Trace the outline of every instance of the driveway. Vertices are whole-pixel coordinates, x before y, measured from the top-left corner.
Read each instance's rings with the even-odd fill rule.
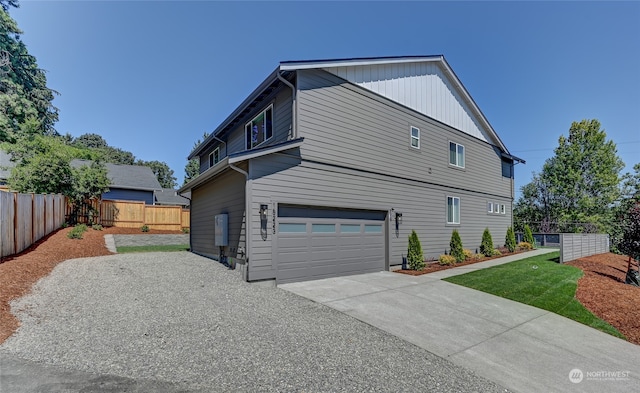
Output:
[[[99,391],[160,392],[198,391],[207,392],[253,391],[358,392],[442,392],[465,391],[504,392],[503,387],[422,348],[334,309],[277,288],[244,283],[237,274],[210,260],[189,252],[129,254],[71,260],[58,265],[50,275],[38,282],[31,294],[12,303],[12,310],[21,319],[22,327],[0,347],[0,392],[95,392]]]
[[[545,249],[420,276],[410,276],[389,272],[384,272],[280,285],[279,287],[335,309],[378,328],[476,373],[511,390],[525,392],[640,392],[640,347],[547,311],[446,282],[442,278],[552,251]],[[574,378],[574,383],[569,379],[570,373]]]

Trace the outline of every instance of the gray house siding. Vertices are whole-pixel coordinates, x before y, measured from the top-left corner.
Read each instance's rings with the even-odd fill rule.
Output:
[[[383,97],[352,84],[324,71],[308,70],[298,72],[299,102],[298,124],[300,136],[306,138],[301,153],[306,159],[429,182],[445,186],[457,187],[511,199],[511,179],[502,176],[502,159],[492,146],[465,133],[454,129]],[[465,169],[460,169],[449,165],[449,140],[465,146]],[[420,131],[420,150],[410,146],[410,126],[418,127]]]
[[[389,253],[389,266],[401,264],[402,256],[406,254],[409,235],[412,229],[417,231],[423,247],[426,258],[435,258],[449,249],[450,234],[455,228],[459,231],[465,248],[474,250],[479,247],[483,230],[488,227],[492,233],[496,246],[503,243],[507,228],[511,223],[511,198],[497,198],[471,192],[378,174],[364,173],[360,171],[283,157],[276,160],[270,157],[251,160],[251,167],[258,167],[261,176],[252,179],[252,211],[258,211],[260,204],[269,203],[270,213],[267,228],[277,227],[278,218],[272,214],[278,203],[363,209],[380,211],[393,209],[403,213],[403,218],[396,235],[393,213],[389,215],[387,231],[390,235]],[[277,261],[272,260],[271,250],[274,239],[273,231],[269,231],[267,240],[261,240],[259,229],[260,222],[257,215],[251,215],[253,237],[252,256],[250,263],[250,276],[273,274],[277,268]],[[459,197],[461,206],[460,225],[450,225],[446,223],[446,204],[447,196]],[[487,200],[506,205],[506,215],[486,214]],[[257,169],[251,175],[259,174]]]
[[[256,106],[255,110],[245,117],[236,128],[223,138],[227,143],[226,144],[214,143],[200,155],[200,174],[209,168],[209,155],[216,147],[220,146],[220,160],[228,155],[246,150],[245,128],[245,124],[270,105],[273,104],[273,138],[265,143],[269,145],[277,143],[287,140],[290,134],[291,126],[292,93],[288,86],[275,91],[264,99],[261,105]]]
[[[245,209],[245,176],[233,170],[227,170],[216,178],[192,190],[191,211],[191,247],[193,252],[203,255],[217,258],[220,252],[220,248],[214,245],[214,215],[228,213],[229,225],[229,246],[224,248],[225,255],[235,258],[239,257],[237,252],[239,248],[245,249],[244,213]]]
[[[135,190],[114,188],[110,188],[108,192],[102,194],[102,199],[113,200],[144,201],[148,205],[154,205],[154,195],[153,191]]]

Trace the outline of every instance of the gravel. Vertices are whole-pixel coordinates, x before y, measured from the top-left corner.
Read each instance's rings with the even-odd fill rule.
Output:
[[[227,392],[232,391],[364,392],[485,391],[504,392],[503,388],[431,353],[332,309],[279,289],[242,282],[236,272],[228,270],[216,262],[186,252],[126,254],[70,260],[58,265],[50,275],[38,282],[31,294],[12,302],[12,309],[22,323],[18,331],[0,347],[0,354],[84,372],[150,381],[165,381],[180,389]]]
[[[113,236],[114,240],[117,247],[128,246],[141,246],[164,245],[189,245],[189,234],[149,234],[125,235],[117,234]]]

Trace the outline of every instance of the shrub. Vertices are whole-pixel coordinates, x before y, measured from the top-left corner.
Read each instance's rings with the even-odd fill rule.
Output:
[[[407,254],[407,258],[408,264],[410,269],[415,270],[422,270],[425,265],[423,253],[421,245],[416,232],[413,229],[411,234],[409,237],[409,241]]]
[[[141,231],[144,232],[149,232],[149,227],[147,225],[143,225],[141,228]]]
[[[66,222],[64,222],[61,224],[61,228],[65,228],[69,227],[69,223],[65,221]]]
[[[482,238],[480,249],[480,252],[484,255],[488,257],[492,256],[493,254],[493,248],[494,250],[492,238],[490,232],[488,228],[486,228],[483,233]]]
[[[450,255],[443,254],[442,256],[441,254],[438,260],[440,265],[453,265],[456,263],[456,259],[454,256]]]
[[[463,252],[466,260],[472,259],[474,255],[472,251],[468,249],[464,249]]]
[[[516,248],[516,242],[515,233],[513,229],[514,228],[510,226],[507,230],[505,241],[505,246],[508,250],[510,252],[514,252]]]
[[[100,224],[94,224],[93,226],[92,224],[92,229],[97,231],[101,231],[103,230],[103,226]]]
[[[533,245],[535,242],[532,232],[528,224],[527,223],[524,227],[523,242],[530,243],[528,244]]]
[[[458,231],[454,229],[451,236],[450,245],[450,255],[454,257],[457,262],[462,262],[465,260],[465,256],[461,239]]]
[[[520,249],[527,250],[531,250],[533,249],[533,245],[531,243],[525,242],[521,242],[516,246]]]
[[[480,260],[485,257],[483,256],[485,255],[481,254],[477,253],[479,254],[473,254],[472,257],[474,260]]]
[[[495,248],[492,252],[492,256],[501,256],[502,254],[502,252],[500,250],[496,249]]]
[[[189,234],[190,233],[190,229],[188,228],[182,228],[182,232],[185,234]]]
[[[80,225],[75,226],[72,230],[68,232],[67,237],[71,239],[82,239],[82,237],[83,233],[87,231],[88,227],[84,224],[80,224]]]

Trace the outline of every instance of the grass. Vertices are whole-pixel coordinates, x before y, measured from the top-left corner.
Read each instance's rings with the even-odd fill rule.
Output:
[[[147,246],[125,246],[117,247],[117,252],[120,253],[151,252],[162,252],[185,251],[189,251],[189,245],[151,245]]]
[[[446,281],[485,292],[522,303],[553,312],[617,337],[625,338],[617,329],[594,315],[575,298],[578,280],[583,274],[582,270],[576,267],[559,264],[559,252],[537,256],[445,279]]]

